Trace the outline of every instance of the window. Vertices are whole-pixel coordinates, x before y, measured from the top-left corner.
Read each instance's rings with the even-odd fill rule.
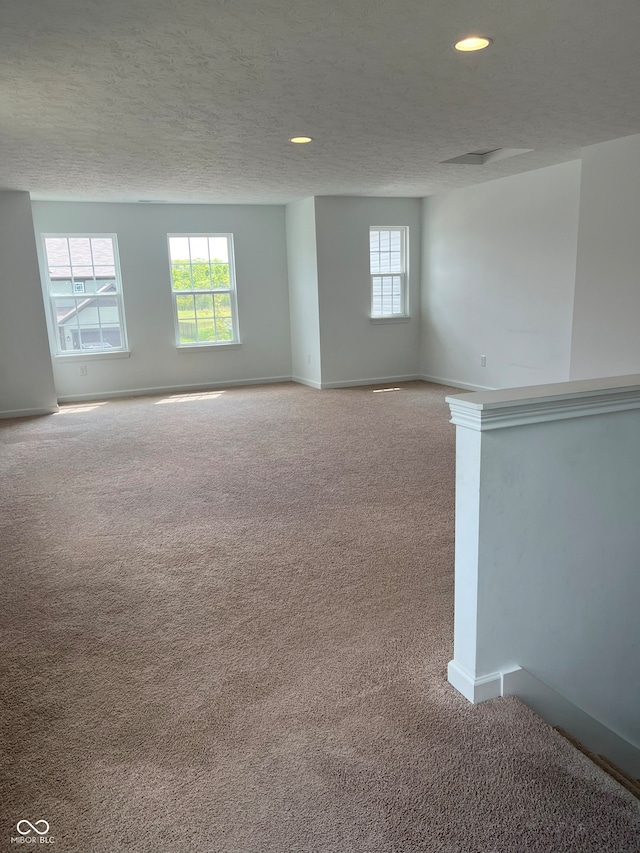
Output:
[[[44,237],[46,264],[45,280],[50,308],[50,330],[57,355],[101,353],[126,350],[127,346],[122,297],[122,289],[115,235],[50,235]]]
[[[390,317],[407,315],[407,228],[399,227],[376,228],[372,227],[370,231],[371,317]]]
[[[236,300],[235,277],[233,258],[233,238],[231,234],[212,234],[208,235],[169,235],[169,248],[172,290],[174,302],[177,346],[182,347],[239,343]]]

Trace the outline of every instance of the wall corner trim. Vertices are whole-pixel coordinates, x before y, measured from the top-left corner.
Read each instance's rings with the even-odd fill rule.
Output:
[[[311,387],[320,391],[322,387],[320,382],[302,377],[296,376],[292,376],[291,379],[293,382]]]

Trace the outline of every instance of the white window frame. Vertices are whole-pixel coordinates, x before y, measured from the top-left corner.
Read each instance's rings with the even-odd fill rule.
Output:
[[[236,277],[235,268],[235,254],[233,232],[208,232],[204,233],[192,232],[184,233],[171,233],[167,235],[167,246],[169,265],[169,278],[173,307],[175,335],[175,345],[180,350],[188,350],[217,347],[234,347],[240,344],[240,336],[238,315]],[[196,292],[174,289],[170,243],[170,238],[226,238],[227,244],[229,275],[229,288],[198,289]],[[194,292],[201,294],[214,294],[228,293],[230,297],[232,329],[232,339],[228,341],[199,341],[187,343],[181,342],[180,337],[177,297],[186,295]]]
[[[46,309],[46,317],[51,351],[54,358],[62,360],[95,360],[107,358],[120,358],[129,356],[129,351],[123,289],[117,237],[117,233],[89,232],[48,232],[41,234],[42,258],[42,284]],[[78,349],[62,350],[60,344],[56,316],[55,299],[61,297],[54,295],[46,244],[46,239],[75,239],[74,238],[111,239],[113,252],[115,291],[109,292],[108,296],[116,299],[118,311],[121,346],[102,349]],[[73,271],[69,279],[72,283],[72,292],[69,297],[90,300],[96,296],[85,292],[75,292]],[[82,275],[81,282],[87,281],[87,277]]]
[[[405,320],[409,318],[409,291],[408,287],[409,269],[409,230],[408,226],[378,225],[380,226],[370,226],[369,231],[370,318],[374,322],[380,322],[400,320]],[[401,236],[400,248],[401,256],[401,269],[388,272],[372,272],[371,267],[370,241],[372,232],[380,232],[382,231],[399,231]],[[375,280],[389,276],[400,279],[400,311],[389,313],[376,313],[374,307],[374,294]]]

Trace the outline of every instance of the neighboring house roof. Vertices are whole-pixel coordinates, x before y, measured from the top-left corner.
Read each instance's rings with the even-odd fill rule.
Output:
[[[58,327],[62,327],[71,324],[76,325],[80,323],[83,327],[92,326],[119,326],[119,311],[117,305],[100,305],[100,316],[98,316],[97,296],[88,296],[57,320]],[[113,281],[110,281],[98,289],[97,293],[107,293],[113,286]]]
[[[87,301],[58,321],[58,326],[63,327],[69,325],[76,326],[77,322],[83,327],[92,326],[119,326],[119,314],[117,306],[100,306],[100,315],[98,318],[98,310],[95,298]]]

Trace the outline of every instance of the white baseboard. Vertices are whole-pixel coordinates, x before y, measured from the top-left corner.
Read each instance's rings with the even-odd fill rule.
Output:
[[[432,383],[473,391],[496,390],[495,387],[466,383],[456,380],[422,374],[418,378],[426,382]]]
[[[51,406],[51,407],[28,409],[8,411],[0,411],[0,419],[31,417],[47,415],[52,414],[58,411],[58,406]]]
[[[387,377],[381,377],[351,380],[336,381],[330,382],[321,382],[322,389],[333,389],[351,387],[367,386],[372,385],[387,385],[393,383],[412,381],[422,379],[418,374]]]
[[[502,695],[515,695],[550,725],[560,727],[564,729],[593,753],[604,755],[633,778],[640,778],[640,748],[627,740],[582,710],[565,697],[523,668],[516,668],[510,671],[502,673]]]
[[[280,377],[268,377],[232,380],[218,382],[202,383],[190,385],[168,386],[134,389],[126,389],[109,392],[95,392],[87,394],[73,395],[64,395],[59,397],[59,402],[68,403],[110,399],[137,396],[153,396],[163,394],[170,394],[187,393],[244,386],[288,382],[292,381],[290,375]]]
[[[294,382],[308,386],[321,391],[322,386],[320,382],[316,382],[316,381],[297,376],[292,376],[291,379]]]
[[[475,704],[501,696],[502,686],[502,678],[499,672],[476,678],[457,662],[453,660],[448,663],[448,680],[466,699]]]

